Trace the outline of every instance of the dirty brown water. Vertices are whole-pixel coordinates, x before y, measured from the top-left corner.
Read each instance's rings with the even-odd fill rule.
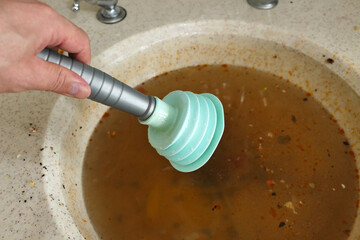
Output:
[[[135,117],[111,109],[103,117],[92,136],[87,149],[83,171],[84,199],[91,220],[101,239],[173,239],[178,240],[217,239],[272,240],[286,239],[331,240],[347,239],[355,219],[358,206],[358,176],[352,151],[343,131],[329,113],[310,95],[285,80],[270,74],[246,68],[225,65],[219,66],[204,65],[177,70],[158,76],[138,86],[138,91],[161,97],[174,90],[189,90],[197,93],[210,92],[218,96],[224,105],[226,125],[224,135],[214,155],[204,167],[192,173],[181,173],[173,169],[167,160],[157,154],[147,141],[147,127],[140,125]]]

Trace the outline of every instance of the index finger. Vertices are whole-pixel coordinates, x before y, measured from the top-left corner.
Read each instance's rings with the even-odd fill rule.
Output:
[[[47,47],[58,47],[65,51],[69,52],[70,56],[84,63],[89,64],[91,59],[91,54],[90,41],[87,33],[68,20],[64,17],[54,11],[52,18],[51,17],[52,21],[48,22],[53,26],[50,26],[51,32],[50,30],[51,35],[46,44]]]

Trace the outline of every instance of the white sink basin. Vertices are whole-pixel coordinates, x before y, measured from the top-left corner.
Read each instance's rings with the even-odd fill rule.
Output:
[[[153,77],[162,73],[181,68],[201,64],[230,64],[244,66],[257,69],[275,74],[289,80],[319,100],[337,120],[349,139],[355,153],[358,162],[360,158],[360,86],[359,69],[354,68],[352,63],[346,59],[337,57],[335,53],[328,51],[321,46],[300,36],[291,35],[279,29],[258,24],[251,24],[238,21],[223,21],[219,20],[169,25],[135,35],[112,46],[93,60],[93,65],[99,68],[129,85],[134,86]],[[53,175],[44,186],[46,193],[56,199],[49,202],[49,207],[53,213],[54,220],[59,227],[77,237],[83,236],[87,239],[98,239],[88,217],[83,200],[81,180],[82,165],[87,144],[91,134],[107,107],[98,104],[90,101],[82,101],[61,97],[57,101],[50,116],[43,145],[55,148],[60,156],[58,162],[44,154],[42,160],[43,164],[50,167]],[[358,239],[360,235],[360,221],[357,217],[350,239]],[[65,202],[66,207],[59,205],[58,198],[60,202]]]

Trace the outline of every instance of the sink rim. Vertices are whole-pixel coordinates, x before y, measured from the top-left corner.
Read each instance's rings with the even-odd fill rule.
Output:
[[[151,48],[155,45],[164,42],[184,37],[190,39],[194,36],[204,35],[209,36],[213,34],[218,36],[225,35],[232,35],[252,38],[279,44],[294,50],[321,63],[331,71],[340,76],[354,91],[360,97],[360,81],[356,82],[360,75],[360,68],[356,68],[353,62],[341,56],[336,56],[336,64],[327,65],[324,60],[323,55],[330,56],[334,56],[319,44],[313,42],[309,39],[304,39],[299,35],[288,33],[276,28],[254,23],[248,23],[237,21],[216,20],[212,21],[190,22],[167,25],[144,32],[123,40],[104,51],[93,59],[93,65],[112,75],[117,75],[117,65]],[[55,222],[60,226],[67,222],[67,231],[79,231],[73,218],[69,212],[66,217],[56,214],[58,210],[57,205],[50,202],[49,206],[54,213]],[[63,106],[69,104],[78,106],[81,100],[68,99],[61,96],[56,102],[49,118],[49,123],[53,120],[59,118],[59,109],[67,110]],[[46,193],[54,194],[53,187],[58,187],[62,185],[61,166],[58,166],[56,180],[52,179],[44,186]],[[102,114],[109,108],[91,102],[87,100],[87,107],[80,108],[83,112],[90,105],[96,112],[94,118],[100,119]],[[54,126],[47,125],[45,136],[59,134]],[[66,198],[64,195],[64,190],[57,192],[56,196],[66,203]],[[64,135],[58,135],[58,149],[61,149]],[[355,225],[360,226],[360,221],[357,217]],[[117,49],[124,50],[119,57]],[[52,145],[47,142],[45,137],[44,145]],[[89,218],[85,215],[84,219],[87,223]],[[41,160],[46,163],[49,160],[45,158]],[[352,236],[359,235],[359,229],[357,233],[350,235]],[[131,86],[136,83],[130,82]],[[65,229],[63,226],[58,229]],[[344,72],[344,68],[348,73]],[[89,231],[91,232],[91,226]],[[144,78],[149,79],[149,77]]]

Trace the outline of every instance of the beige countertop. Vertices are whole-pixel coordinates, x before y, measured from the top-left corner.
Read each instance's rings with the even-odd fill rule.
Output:
[[[192,1],[188,0],[174,0],[122,1],[118,4],[127,9],[127,17],[123,22],[112,25],[101,24],[95,17],[98,8],[81,1],[81,10],[76,14],[70,11],[71,5],[70,1],[47,0],[46,2],[64,16],[82,28],[89,34],[91,41],[93,61],[93,67],[101,67],[101,53],[110,48],[115,44],[145,31],[166,25],[177,24],[183,25],[211,20],[224,20],[242,23],[255,29],[259,27],[277,29],[291,36],[298,36],[334,54],[330,56],[326,56],[347,64],[360,76],[360,1],[347,0],[342,1],[330,0],[317,1],[305,0],[280,1],[274,9],[265,11],[255,9],[249,6],[245,0],[227,0],[223,1],[207,0]],[[48,179],[57,176],[55,161],[58,157],[58,148],[43,145],[44,141],[49,141],[46,130],[49,125],[61,124],[52,121],[49,116],[60,96],[51,93],[39,92],[26,92],[15,94],[0,94],[0,101],[0,206],[0,218],[2,222],[0,229],[0,239],[84,239],[73,222],[62,198],[48,193],[44,189]],[[47,164],[54,158],[54,166],[44,165],[43,158],[48,159]],[[53,219],[55,215],[62,216],[63,220],[61,224]],[[360,84],[354,84],[354,89],[359,89]],[[55,192],[63,189],[54,189]],[[122,50],[118,49],[120,55]]]

